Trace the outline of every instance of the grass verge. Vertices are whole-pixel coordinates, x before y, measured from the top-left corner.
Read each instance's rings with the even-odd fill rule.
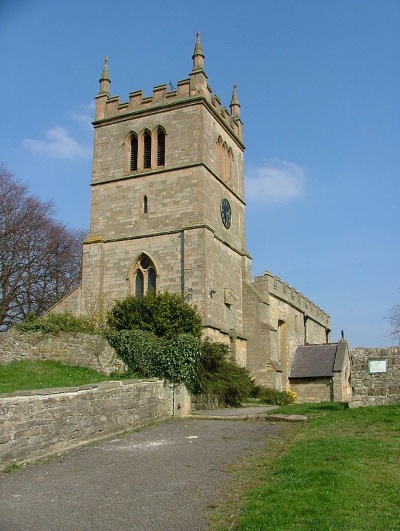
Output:
[[[107,380],[119,380],[122,378],[137,378],[133,373],[118,375],[107,376],[92,369],[78,366],[74,366],[64,365],[58,362],[49,360],[41,361],[24,361],[15,361],[4,365],[0,365],[0,393],[11,393],[16,391],[25,390],[62,387],[73,387],[91,383],[96,383]]]
[[[278,411],[284,413],[306,414],[310,417],[306,427],[287,426],[270,446],[238,464],[233,474],[222,505],[217,511],[219,519],[215,515],[211,529],[234,529],[242,531],[331,530],[391,530],[400,529],[400,475],[399,458],[400,436],[400,405],[349,409],[340,404],[322,404],[281,407]]]

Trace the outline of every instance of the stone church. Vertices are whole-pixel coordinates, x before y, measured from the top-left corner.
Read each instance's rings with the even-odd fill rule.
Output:
[[[186,301],[197,306],[202,317],[205,337],[228,344],[233,358],[240,364],[248,367],[259,384],[278,389],[287,389],[294,352],[301,345],[329,343],[330,319],[325,312],[288,284],[266,271],[263,276],[252,278],[252,259],[246,247],[245,232],[244,155],[243,132],[238,95],[235,85],[228,110],[209,87],[200,38],[197,34],[190,77],[178,82],[176,89],[165,84],[154,87],[152,96],[146,97],[141,90],[130,93],[127,103],[110,94],[110,78],[106,59],[96,98],[90,232],[83,245],[82,285],[55,306],[52,311],[68,310],[84,314],[101,305],[131,294],[139,296],[150,290],[177,292]]]

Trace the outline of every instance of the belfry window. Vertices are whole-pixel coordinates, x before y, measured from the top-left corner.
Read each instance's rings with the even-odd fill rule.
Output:
[[[156,292],[156,278],[157,276],[155,267],[153,263],[147,255],[143,254],[136,263],[132,270],[131,283],[131,291],[133,291],[136,297],[143,296],[150,292]]]
[[[216,145],[216,166],[217,174],[219,177],[230,185],[231,184],[233,169],[233,154],[232,150],[219,136]]]
[[[157,136],[157,166],[164,166],[165,164],[165,133],[161,130],[159,130]]]
[[[127,141],[123,143],[126,147],[126,172],[140,171],[144,169],[148,169],[165,166],[166,158],[166,132],[162,126],[158,126],[152,130],[146,129],[139,133],[133,131],[129,133]]]
[[[133,171],[137,171],[138,159],[138,140],[136,136],[132,134],[130,145],[131,149],[130,154],[130,170]]]
[[[143,167],[146,168],[151,168],[151,143],[152,145],[151,137],[150,133],[146,132],[144,135],[144,141],[143,146],[144,144],[144,150]]]

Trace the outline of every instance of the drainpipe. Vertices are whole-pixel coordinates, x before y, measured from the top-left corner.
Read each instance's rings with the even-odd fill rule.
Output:
[[[308,345],[307,344],[307,322],[309,318],[307,314],[304,313],[304,346]]]
[[[332,377],[330,381],[330,398],[331,402],[334,402],[335,397],[334,396],[334,378]]]

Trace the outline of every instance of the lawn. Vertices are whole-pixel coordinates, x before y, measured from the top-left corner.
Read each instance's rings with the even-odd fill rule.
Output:
[[[234,529],[242,531],[281,531],[292,530],[317,531],[340,530],[399,530],[400,524],[400,405],[348,409],[342,404],[285,406],[279,409],[280,413],[296,413],[309,415],[309,419],[305,427],[289,425],[279,438],[250,460],[245,461],[232,473],[236,484],[232,490],[232,483],[219,513],[225,516],[225,523],[214,521],[212,529]],[[242,477],[245,483],[239,486]]]
[[[123,377],[135,378],[134,374],[107,376],[96,371],[85,367],[64,365],[58,362],[49,360],[36,362],[23,360],[24,361],[15,361],[4,365],[0,365],[0,393],[9,393],[20,390],[41,389],[46,388],[79,386],[90,383],[96,383],[107,380],[119,380]]]

